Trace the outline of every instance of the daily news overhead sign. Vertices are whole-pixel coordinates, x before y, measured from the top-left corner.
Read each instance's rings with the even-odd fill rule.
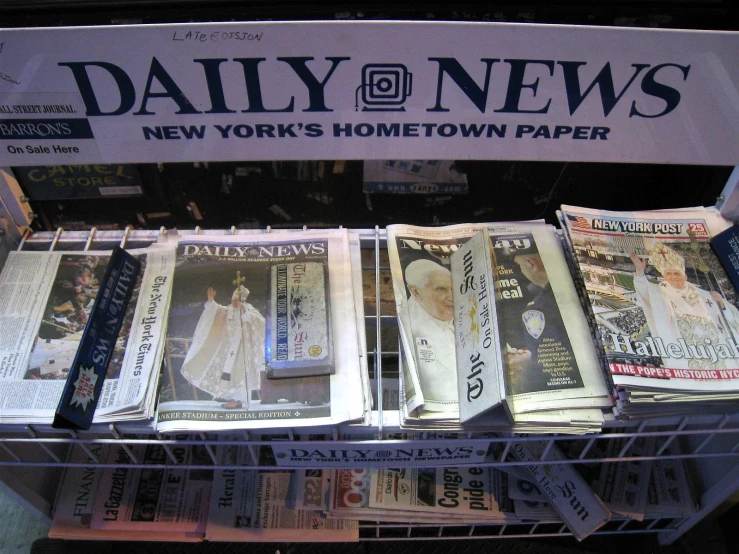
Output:
[[[302,159],[483,159],[603,161],[731,165],[739,164],[739,33],[476,23],[339,22],[255,23],[237,23],[0,30],[0,164],[18,166],[53,164]]]

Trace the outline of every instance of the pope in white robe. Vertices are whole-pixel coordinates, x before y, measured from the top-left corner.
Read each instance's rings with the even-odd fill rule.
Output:
[[[230,306],[223,306],[215,303],[216,290],[208,288],[208,298],[193,335],[193,340],[181,369],[182,374],[188,382],[211,395],[217,400],[226,400],[222,407],[231,409],[247,407],[250,400],[259,399],[260,373],[264,370],[265,358],[265,319],[256,308],[246,302],[250,291],[240,283],[233,293]]]
[[[458,398],[457,383],[456,356],[451,281],[451,274],[447,268],[428,260],[416,260],[408,265],[405,274],[406,280],[411,296],[408,301],[408,313],[416,355],[421,388],[424,398],[426,411],[444,411],[457,409]]]
[[[661,338],[664,344],[679,344],[680,340],[702,352],[706,345],[728,344],[730,339],[735,341],[739,334],[739,310],[727,301],[717,292],[707,292],[688,282],[685,272],[685,261],[676,251],[659,240],[649,252],[652,263],[662,275],[664,280],[657,284],[648,281],[645,275],[646,261],[640,259],[633,253],[629,254],[636,268],[634,283],[639,304],[643,308],[652,336]],[[663,357],[665,367],[679,369],[727,369],[726,360],[719,359],[712,363],[709,358]],[[736,367],[738,363],[729,361],[728,367]]]

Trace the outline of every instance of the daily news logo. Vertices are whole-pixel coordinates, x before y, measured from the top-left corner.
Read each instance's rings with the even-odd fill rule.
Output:
[[[362,82],[356,90],[355,98],[360,91],[363,105],[362,111],[406,111],[402,105],[411,94],[412,90],[412,75],[404,64],[367,64],[362,69]],[[360,108],[358,99],[355,104],[355,109]]]
[[[58,62],[59,66],[70,70],[83,100],[87,117],[118,116],[131,112],[135,115],[155,115],[167,103],[177,108],[176,115],[249,113],[330,112],[335,109],[327,104],[326,92],[335,76],[349,66],[350,57],[325,57],[322,63],[311,57],[243,58],[194,58],[190,67],[181,62],[168,68],[153,56],[145,82],[134,80],[124,68],[106,61]],[[435,72],[436,84],[434,104],[425,108],[426,112],[449,112],[445,92],[454,85],[480,113],[546,114],[557,104],[566,103],[570,115],[574,115],[589,95],[599,94],[604,116],[608,116],[629,89],[638,88],[640,97],[633,99],[628,107],[628,117],[657,118],[672,112],[681,102],[680,84],[687,80],[691,66],[668,63],[654,65],[642,63],[619,64],[617,78],[609,61],[597,69],[587,62],[548,60],[483,58],[474,65],[463,66],[456,58],[427,58]],[[413,92],[413,74],[402,63],[371,63],[362,66],[359,85],[355,89],[354,109],[364,111],[401,111]],[[287,78],[286,69],[297,77],[305,88],[293,91],[285,106],[271,105],[269,101],[276,91],[263,88],[261,75],[269,70]],[[550,79],[556,79],[563,94],[548,98],[538,93],[543,73]],[[502,98],[490,98],[492,79],[497,83],[505,78],[506,91]],[[660,108],[647,108],[646,99],[660,99]],[[202,97],[193,102],[196,91],[207,90],[207,104]],[[225,79],[230,83],[241,82],[243,86],[224,88]],[[281,78],[281,91],[291,80]],[[583,78],[582,73],[593,75],[593,69],[598,71],[595,77]],[[331,66],[318,75],[314,70],[327,67],[326,61]],[[342,91],[348,83],[337,80]],[[111,84],[118,93],[111,96]],[[171,73],[176,66],[178,74]]]

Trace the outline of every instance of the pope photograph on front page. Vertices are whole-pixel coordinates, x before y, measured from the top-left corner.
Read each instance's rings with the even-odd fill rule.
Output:
[[[404,310],[407,315],[409,345],[414,357],[416,372],[424,402],[424,409],[430,411],[458,411],[457,376],[452,287],[449,257],[458,243],[466,241],[468,237],[439,238],[435,237],[424,240],[414,235],[396,236],[399,267],[402,273],[405,292]],[[422,249],[424,242],[428,243],[432,248]],[[413,381],[406,374],[406,382],[412,385]]]
[[[185,237],[179,242],[166,345],[167,368],[160,398],[159,421],[184,420],[210,422],[316,418],[331,416],[329,375],[277,379],[269,378],[270,334],[288,335],[288,326],[300,325],[303,311],[310,305],[312,315],[319,307],[306,302],[296,303],[296,293],[286,308],[285,328],[277,329],[272,304],[281,289],[275,277],[284,274],[290,279],[290,287],[310,297],[312,282],[297,282],[304,266],[328,267],[328,239],[303,239],[297,236],[290,242],[259,241],[253,237],[240,243],[215,236],[208,239],[189,240]],[[323,329],[321,346],[296,344],[285,339],[293,360],[296,352],[306,358],[320,358],[325,355],[328,332]],[[315,294],[320,298],[328,297],[327,282],[317,281],[323,289]],[[310,334],[301,327],[301,338]],[[323,326],[328,325],[328,319],[323,317]],[[285,271],[274,271],[284,266]],[[307,365],[315,360],[306,359]]]
[[[709,244],[711,226],[707,221],[694,218],[687,212],[655,215],[638,219],[609,214],[578,213],[574,211],[566,212],[571,237],[613,375],[641,379],[642,385],[669,388],[712,383],[729,385],[739,377],[739,313],[736,293]]]

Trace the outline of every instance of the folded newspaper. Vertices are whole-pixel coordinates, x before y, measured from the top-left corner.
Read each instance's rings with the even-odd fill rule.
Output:
[[[505,494],[507,487],[504,474],[491,467],[447,467],[443,468],[375,469],[339,469],[332,472],[330,513],[336,516],[349,519],[384,521],[429,522],[502,523],[512,521],[512,507]]]
[[[468,422],[467,426],[515,430],[519,432],[592,432],[600,429],[603,421],[601,410],[612,406],[589,329],[560,242],[553,227],[540,222],[475,224],[431,228],[394,225],[388,227],[388,246],[404,361],[401,377],[401,406],[405,426],[421,428],[460,428],[458,393],[458,379],[466,379],[468,372],[457,368],[450,258],[467,240],[481,229],[487,229],[496,259],[496,302],[499,306],[497,333],[506,373],[500,376],[506,383],[507,399],[513,408],[513,428],[504,413],[491,417],[479,416]]]
[[[578,540],[582,540],[608,522],[611,517],[611,512],[592,490],[589,485],[578,472],[572,464],[561,463],[565,458],[556,445],[547,446],[546,442],[514,442],[510,451],[513,457],[522,462],[528,462],[526,466],[535,482],[547,496],[548,502],[559,514],[566,525]],[[547,450],[552,463],[538,465],[530,462],[541,460],[543,455]]]
[[[327,504],[319,490],[324,483],[323,478],[304,481],[298,501],[294,496],[290,499],[291,481],[294,477],[293,472],[222,469],[215,471],[210,509],[205,538],[211,541],[287,542],[291,541],[346,542],[358,540],[358,522],[326,518],[322,510]],[[220,464],[231,466],[245,465],[249,463],[250,455],[246,446],[223,445],[218,448],[217,456]]]
[[[91,526],[93,519],[100,519],[106,510],[115,509],[107,505],[109,498],[102,502],[95,502],[99,495],[101,482],[105,468],[92,465],[108,459],[109,445],[90,444],[88,453],[79,446],[73,449],[68,461],[73,464],[84,464],[76,467],[66,467],[56,500],[52,524],[49,531],[49,537],[70,540],[131,540],[133,530],[136,540],[176,542],[197,542],[203,539],[203,530],[191,532],[176,531],[179,523],[160,518],[146,529],[142,529],[138,521],[122,522],[113,528],[109,526],[100,528]],[[142,472],[142,470],[129,469],[126,473]],[[157,511],[153,509],[147,512],[153,514]]]
[[[176,459],[178,465],[210,465],[211,460],[204,446],[173,447],[169,453],[159,444],[135,445],[127,449],[119,445],[109,448],[105,464],[120,464],[120,467],[106,467],[101,476],[90,525],[92,529],[116,531],[139,531],[150,532],[162,529],[173,532],[204,535],[214,471],[207,469],[185,469],[178,467],[169,460],[170,455]],[[135,461],[140,464],[158,466],[150,468],[129,468],[124,465]],[[159,466],[172,464],[164,469]]]
[[[688,411],[728,410],[739,397],[739,314],[737,293],[709,244],[711,237],[730,226],[714,208],[634,212],[610,212],[563,205],[561,218],[587,292],[591,322],[605,352],[607,377],[617,396],[616,412],[626,418],[665,415],[685,415]]]
[[[0,277],[0,320],[3,330],[0,346],[0,423],[51,423],[93,305],[110,256],[110,251],[50,251],[46,252],[20,251],[11,253]],[[164,346],[164,336],[174,268],[174,249],[161,243],[148,248],[127,250],[146,267],[140,272],[115,345],[92,423],[112,422],[152,417]]]
[[[351,258],[347,230],[291,231],[242,235],[202,234],[179,237],[166,347],[167,369],[157,411],[157,429],[162,432],[220,430],[329,425],[364,418],[369,405],[368,378],[361,376],[367,362],[359,355],[365,351],[359,345]],[[301,365],[310,373],[332,367],[334,374],[299,376]],[[294,377],[270,379],[269,372],[273,371]]]

